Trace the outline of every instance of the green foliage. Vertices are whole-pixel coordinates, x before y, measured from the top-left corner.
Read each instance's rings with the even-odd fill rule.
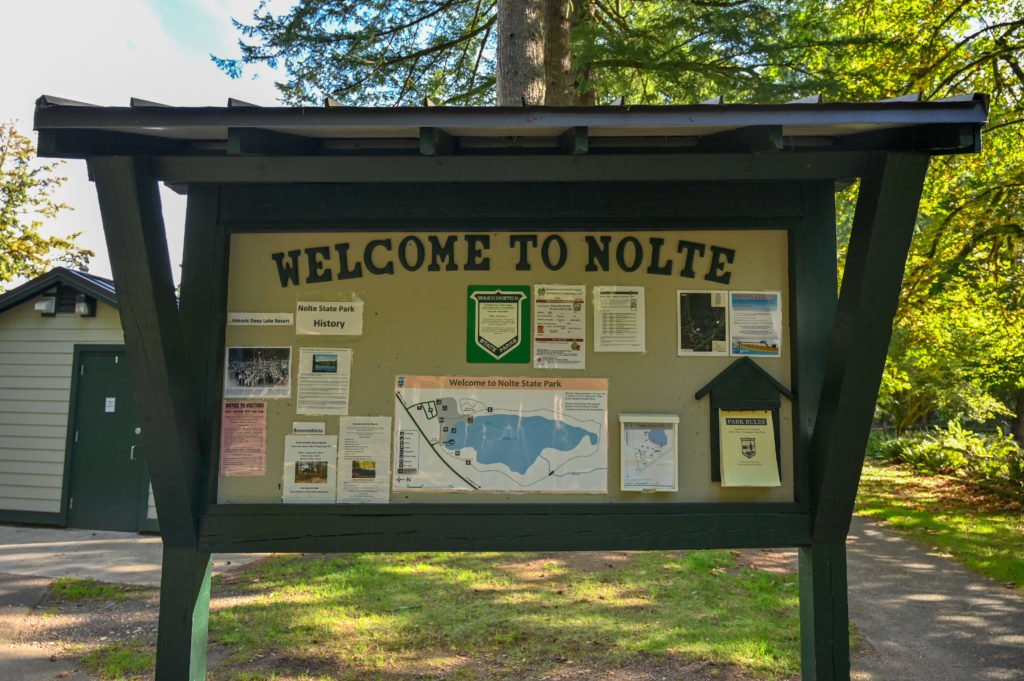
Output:
[[[756,2],[713,2],[706,0],[672,2],[582,0],[561,3],[572,26],[569,46],[574,80],[567,101],[584,105],[622,96],[631,103],[693,102],[724,94],[735,100],[784,100],[833,86],[835,75],[829,64],[812,73],[804,67],[812,52],[826,54],[835,47],[875,40],[873,36],[836,35],[825,7],[812,0],[760,0]],[[366,0],[359,2],[335,0],[303,0],[282,16],[274,15],[262,1],[248,22],[234,21],[241,34],[239,59],[212,57],[227,74],[240,78],[246,64],[263,63],[283,71],[285,78],[277,84],[285,103],[321,103],[327,95],[345,104],[389,105],[419,103],[426,97],[443,104],[492,104],[494,100],[497,7],[508,0]]]
[[[58,163],[42,164],[35,161],[35,150],[29,139],[19,134],[12,123],[0,123],[0,286],[18,277],[30,278],[43,273],[56,264],[77,268],[87,265],[94,253],[77,245],[75,241],[80,233],[72,234],[68,237],[44,236],[41,232],[45,222],[56,219],[68,206],[53,200],[53,193],[65,179],[54,174]]]
[[[992,433],[977,433],[965,428],[958,421],[951,421],[943,428],[937,427],[925,432],[888,438],[875,435],[869,443],[869,452],[872,456],[894,462],[903,463],[923,472],[933,474],[954,475],[975,484],[992,487],[1024,501],[1024,452],[1012,437],[998,430]]]

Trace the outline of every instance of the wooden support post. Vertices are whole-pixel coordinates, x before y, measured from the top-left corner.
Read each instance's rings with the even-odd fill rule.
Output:
[[[165,543],[163,551],[156,667],[156,681],[203,681],[206,677],[206,663],[211,577],[210,553],[200,553],[191,549],[170,546]]]
[[[832,544],[814,544],[800,549],[799,558],[800,625],[802,681],[850,681],[850,668],[846,552],[844,543]]]
[[[811,448],[811,500],[813,541],[817,543],[842,544],[848,532],[872,419],[899,297],[903,274],[928,164],[928,156],[910,153],[874,154],[867,174],[862,178],[832,338]]]
[[[194,549],[197,545],[200,459],[194,407],[182,338],[157,184],[151,173],[148,160],[134,157],[106,157],[89,159],[88,165],[96,184],[109,255],[117,289],[121,320],[133,378],[133,385],[143,430],[142,434],[164,545]]]

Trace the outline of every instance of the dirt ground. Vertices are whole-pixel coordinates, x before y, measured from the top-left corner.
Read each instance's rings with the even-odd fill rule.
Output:
[[[126,587],[124,600],[58,600],[48,593],[32,609],[24,609],[15,617],[0,612],[0,626],[5,632],[6,645],[53,661],[51,678],[83,679],[77,662],[91,650],[114,643],[139,644],[147,648],[155,646],[159,605],[158,590],[150,587]],[[688,662],[668,656],[641,656],[632,658],[621,668],[607,668],[602,658],[558,661],[562,664],[553,671],[549,663],[530,678],[540,681],[581,681],[595,679],[610,681],[748,681],[750,677],[735,669],[706,662]],[[575,552],[539,555],[527,561],[505,564],[525,581],[544,580],[553,563],[565,568],[592,571],[620,567],[632,559],[632,552]],[[422,679],[507,677],[508,661],[499,657],[453,660],[453,669],[460,672],[423,675]],[[331,675],[327,660],[322,666],[310,660],[265,659],[254,672],[273,673],[278,681]],[[794,572],[796,568],[795,552],[759,549],[733,552],[739,566],[749,566],[772,572]],[[235,587],[246,580],[244,567],[225,575],[215,587],[211,599],[211,611],[234,607],[256,598]],[[212,678],[217,679],[217,667],[226,659],[228,651],[215,644],[210,644],[208,664]]]

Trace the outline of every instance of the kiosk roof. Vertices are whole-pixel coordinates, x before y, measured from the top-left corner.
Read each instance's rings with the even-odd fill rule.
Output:
[[[930,154],[970,153],[980,149],[980,131],[987,118],[988,100],[984,94],[924,102],[913,96],[868,103],[822,103],[816,99],[782,104],[705,104],[658,106],[540,107],[261,107],[230,99],[225,107],[173,107],[133,98],[128,107],[97,106],[43,95],[37,100],[34,120],[41,156],[80,158],[109,155],[219,156],[448,155],[508,153],[603,154],[659,151],[713,153],[840,151],[912,151]]]

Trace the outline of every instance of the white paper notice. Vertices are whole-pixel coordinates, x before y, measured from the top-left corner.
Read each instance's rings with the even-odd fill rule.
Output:
[[[533,329],[534,367],[550,369],[585,369],[586,347],[586,287],[582,285],[549,285],[539,284],[534,286],[534,319]]]
[[[306,415],[348,415],[348,406],[352,351],[347,348],[300,348],[296,414]]]
[[[336,498],[336,471],[338,454],[337,449],[338,437],[331,435],[287,435],[285,439],[283,489],[283,502],[334,503]]]
[[[598,352],[645,352],[645,311],[643,287],[610,286],[595,286],[593,290],[594,304],[594,350]]]
[[[275,313],[263,312],[229,312],[227,324],[230,326],[292,326],[294,323],[294,315],[290,312]]]
[[[733,356],[739,355],[769,357],[779,357],[781,353],[782,329],[781,296],[779,292],[731,292],[729,316],[730,332],[730,351]]]
[[[296,422],[293,422],[292,434],[300,435],[307,434],[326,434],[326,422]]]
[[[388,417],[341,417],[340,422],[340,441],[337,503],[389,503],[390,480],[392,419]]]
[[[298,302],[296,310],[296,334],[305,335],[362,335],[364,305],[362,299],[344,302],[330,301],[304,302]]]

